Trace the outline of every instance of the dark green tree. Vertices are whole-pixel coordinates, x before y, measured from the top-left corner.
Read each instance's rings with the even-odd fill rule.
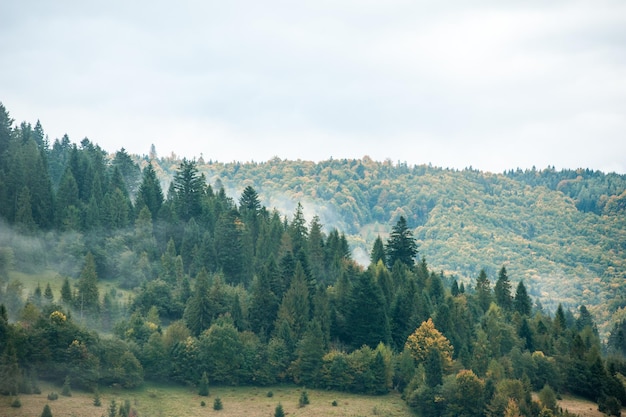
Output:
[[[503,265],[499,272],[497,280],[494,287],[494,292],[496,304],[502,308],[506,311],[512,310],[513,304],[513,298],[511,294],[511,285],[507,273],[506,269]]]
[[[308,386],[314,386],[318,384],[320,379],[320,371],[322,364],[322,358],[324,354],[323,336],[320,324],[316,321],[312,321],[309,325],[298,345],[296,352],[297,356],[296,360],[292,366],[294,379],[296,383]]]
[[[47,303],[52,303],[54,300],[54,296],[51,288],[49,283],[47,283],[44,292],[44,298],[45,298]]]
[[[382,261],[383,265],[387,265],[385,250],[383,242],[379,234],[374,243],[370,256],[370,264],[376,265],[380,261]]]
[[[83,311],[95,312],[99,311],[99,304],[98,277],[96,271],[95,259],[93,255],[90,251],[85,258],[85,264],[81,272],[78,283],[78,297],[75,301],[82,314]]]
[[[202,207],[201,203],[206,183],[204,176],[199,174],[196,162],[185,159],[184,158],[174,176],[173,183],[174,197],[174,206],[179,218],[186,222],[192,217],[199,218],[202,212]]]
[[[184,314],[184,319],[187,326],[192,333],[197,336],[204,330],[209,328],[213,316],[211,301],[209,295],[209,283],[207,271],[202,269],[196,278],[196,282],[193,294],[187,303]]]
[[[206,372],[203,372],[198,387],[198,395],[203,396],[208,396],[209,394],[209,382],[208,377]]]
[[[396,262],[401,262],[410,267],[413,267],[415,263],[415,257],[418,253],[417,244],[413,236],[413,232],[408,228],[406,219],[401,215],[396,224],[392,229],[391,233],[386,246],[386,256],[389,268],[391,269]]]
[[[163,192],[159,181],[153,167],[151,162],[144,168],[142,180],[137,193],[135,205],[138,209],[145,205],[150,211],[153,221],[155,221],[158,217],[159,212],[164,200]]]
[[[530,316],[532,309],[532,302],[528,294],[524,285],[523,281],[520,281],[517,287],[514,299],[514,303],[515,311],[524,316]]]
[[[53,415],[51,411],[50,406],[47,404],[45,404],[43,410],[41,414],[41,417],[52,417]]]
[[[280,403],[275,407],[274,417],[285,417],[285,413],[283,407],[281,403]]]
[[[126,188],[131,195],[135,195],[138,187],[141,175],[141,171],[139,167],[132,159],[125,149],[123,148],[116,152],[115,156],[112,162],[112,166],[118,169],[123,177]]]
[[[64,304],[68,305],[72,305],[73,300],[72,291],[70,285],[69,280],[66,276],[61,287],[61,300]]]
[[[374,348],[381,342],[389,344],[391,340],[391,336],[389,320],[386,308],[386,302],[381,288],[375,281],[370,271],[366,271],[360,275],[353,284],[347,320],[348,326],[348,336],[351,344],[355,349],[364,345]]]
[[[482,310],[485,312],[489,309],[490,304],[492,301],[492,294],[490,286],[490,282],[484,269],[482,268],[476,281],[476,287],[475,287],[478,303]]]

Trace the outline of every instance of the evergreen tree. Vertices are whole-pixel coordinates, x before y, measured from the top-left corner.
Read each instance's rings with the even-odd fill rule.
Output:
[[[253,282],[251,290],[249,310],[248,310],[251,329],[263,340],[267,339],[271,333],[278,309],[279,305],[278,299],[271,288],[270,273],[267,266],[264,266]]]
[[[492,295],[490,286],[490,282],[488,278],[484,269],[481,270],[477,279],[475,288],[479,305],[484,312],[488,311],[492,299]]]
[[[54,296],[51,288],[49,283],[48,282],[44,291],[44,298],[45,298],[47,303],[52,303],[54,300]]]
[[[281,403],[280,403],[275,407],[274,417],[285,417],[285,413],[283,407]]]
[[[366,271],[360,275],[353,284],[347,320],[348,326],[348,335],[352,346],[356,348],[366,344],[373,349],[381,342],[388,344],[391,340],[391,333],[384,295],[379,285],[374,280],[370,271]]]
[[[192,333],[197,336],[211,325],[212,311],[211,301],[209,297],[209,283],[207,271],[202,269],[196,278],[196,282],[193,294],[187,303],[184,314],[184,319],[187,326]]]
[[[95,312],[99,310],[99,293],[97,283],[98,279],[96,269],[95,261],[92,253],[90,251],[85,258],[85,264],[81,273],[78,284],[78,297],[75,301],[81,312],[86,311]]]
[[[309,290],[306,281],[305,275],[300,263],[296,263],[296,268],[295,275],[288,290],[284,296],[278,311],[275,329],[279,329],[281,323],[285,322],[295,340],[299,340],[302,336],[305,330],[311,314]]]
[[[427,385],[432,388],[442,384],[443,380],[443,365],[440,352],[437,348],[433,348],[428,350],[428,351],[424,365],[425,370],[426,382]]]
[[[69,280],[66,276],[61,287],[61,301],[66,305],[72,305],[73,300],[72,291],[70,285]]]
[[[209,382],[208,377],[206,372],[203,372],[199,383],[198,390],[198,395],[203,396],[208,396],[209,394]]]
[[[135,206],[139,208],[144,205],[150,210],[153,221],[157,219],[159,212],[164,200],[163,192],[159,181],[153,167],[151,162],[144,169],[141,183],[138,190]]]
[[[513,305],[513,298],[511,295],[511,285],[507,275],[506,269],[503,265],[499,272],[497,281],[494,287],[494,292],[496,304],[506,311],[512,310]]]
[[[52,417],[53,415],[51,411],[50,406],[47,404],[45,404],[43,410],[41,414],[41,417]]]
[[[249,277],[244,276],[244,266],[245,260],[243,255],[242,232],[244,226],[235,210],[228,210],[220,215],[215,228],[216,253],[219,265],[223,272],[228,282],[236,285],[240,283],[246,285]]]
[[[322,358],[324,355],[323,336],[320,324],[316,321],[312,321],[309,325],[298,345],[297,352],[297,359],[292,367],[296,383],[308,386],[315,386],[320,379],[319,375],[322,364]]]
[[[199,174],[196,162],[185,159],[181,162],[172,182],[174,194],[174,204],[175,210],[181,220],[186,222],[192,217],[200,218],[202,210],[201,202],[203,193],[206,186],[206,182],[204,176]]]
[[[386,255],[389,269],[391,269],[396,262],[401,262],[410,267],[415,266],[415,257],[418,253],[417,244],[413,236],[412,231],[408,228],[406,220],[404,216],[400,216],[400,217],[396,224],[392,229],[389,239],[386,246]]]
[[[374,243],[370,256],[370,264],[376,265],[380,261],[382,261],[383,265],[387,265],[385,250],[383,242],[379,234]]]
[[[133,195],[136,193],[141,175],[141,171],[139,167],[132,159],[125,149],[123,148],[116,152],[115,156],[112,162],[112,166],[117,169],[118,169],[124,180],[125,186],[129,193]]]
[[[532,306],[532,301],[528,295],[525,287],[523,281],[520,281],[517,287],[514,299],[514,306],[516,311],[520,314],[524,316],[528,316],[531,314]]]

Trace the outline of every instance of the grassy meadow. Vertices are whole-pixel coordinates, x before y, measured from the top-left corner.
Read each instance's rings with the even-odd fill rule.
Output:
[[[366,396],[320,390],[306,389],[310,404],[300,408],[299,401],[303,388],[289,385],[266,387],[211,387],[209,397],[198,396],[196,390],[188,387],[165,385],[145,384],[139,389],[133,391],[111,388],[100,389],[101,407],[93,406],[94,393],[73,391],[71,397],[60,396],[56,401],[49,401],[46,396],[53,391],[60,393],[61,387],[41,383],[42,394],[20,395],[21,408],[10,408],[12,397],[0,396],[0,415],[4,417],[31,416],[39,416],[47,402],[50,406],[53,416],[82,417],[98,417],[107,415],[110,402],[114,399],[118,406],[129,400],[139,416],[171,417],[195,416],[270,417],[274,415],[275,408],[280,402],[287,416],[387,416],[396,417],[413,415],[404,401],[395,393],[382,396]],[[221,398],[223,409],[218,411],[213,409],[213,404],[216,397]],[[201,406],[203,400],[207,405]],[[273,395],[268,397],[270,390]],[[333,406],[333,400],[337,405]]]

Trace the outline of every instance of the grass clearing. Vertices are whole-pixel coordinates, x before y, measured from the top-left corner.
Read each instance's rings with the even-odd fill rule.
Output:
[[[60,387],[45,383],[40,383],[42,393],[37,395],[20,395],[22,408],[10,408],[11,397],[0,396],[0,415],[8,417],[31,415],[35,416],[40,415],[46,402],[50,406],[53,416],[84,417],[99,417],[107,414],[110,402],[114,398],[118,406],[129,400],[140,416],[171,417],[195,416],[270,417],[274,415],[275,406],[281,403],[287,416],[382,416],[401,417],[414,415],[397,393],[380,396],[367,396],[320,390],[306,389],[310,402],[307,406],[300,408],[298,402],[304,388],[288,385],[265,387],[210,387],[210,397],[197,396],[197,389],[169,385],[145,384],[141,389],[129,391],[112,388],[100,388],[101,407],[93,406],[94,393],[74,391],[72,397],[59,396],[59,400],[49,401],[46,396],[53,391],[60,392]],[[223,410],[213,410],[213,403],[216,396],[222,400]],[[274,396],[268,397],[267,392],[272,391]],[[206,407],[201,407],[201,401],[205,401]],[[331,404],[336,400],[337,406]]]

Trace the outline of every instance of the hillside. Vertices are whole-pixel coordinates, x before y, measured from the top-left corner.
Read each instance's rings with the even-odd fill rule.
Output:
[[[338,392],[373,395],[397,392],[420,416],[486,415],[568,415],[556,409],[556,393],[582,396],[615,415],[626,402],[626,322],[623,291],[624,177],[594,172],[515,171],[502,175],[363,160],[313,162],[272,160],[265,163],[227,164],[172,158],[135,158],[122,149],[111,155],[85,137],[78,146],[65,137],[50,145],[40,125],[0,125],[0,395],[9,395],[11,406],[20,407],[19,395],[40,395],[39,381],[90,391],[113,386],[138,390],[146,381],[186,385],[203,397],[210,386],[274,386],[286,383]],[[537,402],[530,393],[539,390]]]
[[[519,170],[501,174],[486,173],[470,169],[461,171],[376,161],[366,157],[358,160],[332,160],[315,163],[307,161],[289,161],[276,158],[263,163],[223,163],[199,160],[197,165],[210,184],[223,184],[229,195],[237,197],[245,186],[252,185],[265,206],[278,208],[286,215],[292,213],[297,202],[302,202],[307,215],[319,214],[323,224],[346,232],[356,260],[366,265],[376,236],[387,237],[390,225],[403,215],[418,238],[419,256],[424,256],[432,268],[471,284],[483,267],[493,282],[499,268],[504,264],[514,280],[524,280],[532,296],[537,298],[548,311],[555,311],[558,302],[574,309],[583,304],[589,306],[599,323],[608,323],[613,312],[626,305],[626,214],[624,207],[626,176],[586,170]],[[165,190],[179,162],[175,159],[158,159],[160,178]]]

